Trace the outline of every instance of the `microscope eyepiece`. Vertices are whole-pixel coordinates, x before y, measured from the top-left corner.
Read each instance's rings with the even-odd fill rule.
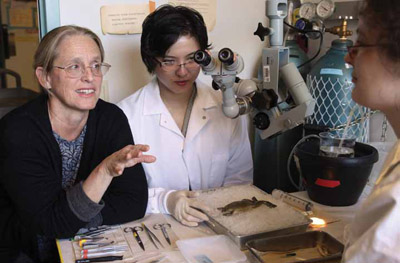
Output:
[[[209,65],[212,59],[210,55],[206,52],[202,50],[199,50],[195,52],[194,57],[194,61],[199,64],[203,66],[205,66]]]
[[[228,48],[224,48],[220,50],[218,54],[218,57],[221,62],[227,65],[230,65],[234,63],[234,54],[232,50]]]

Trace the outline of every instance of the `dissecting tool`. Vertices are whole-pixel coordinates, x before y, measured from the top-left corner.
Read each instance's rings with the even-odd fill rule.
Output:
[[[86,259],[79,259],[75,260],[75,263],[83,263],[100,262],[108,262],[118,260],[122,260],[123,258],[123,256],[105,256],[103,257],[92,258]]]
[[[113,228],[109,226],[98,226],[100,227],[89,228],[88,231],[75,235],[74,240],[87,239],[103,238],[104,237],[98,236],[109,230]]]
[[[83,240],[90,241],[96,241],[104,239],[108,239],[106,237],[102,236],[89,237],[81,236],[76,236],[71,240],[75,241],[79,241]]]
[[[145,231],[148,237],[153,244],[157,249],[159,249],[155,241],[156,241],[160,244],[163,249],[164,247],[160,241],[154,233],[150,231],[150,229],[143,223],[141,224]]]
[[[81,233],[81,235],[88,236],[95,236],[101,233],[105,233],[104,232],[111,229],[111,227],[109,226],[98,226],[100,227],[90,228],[87,232]]]
[[[86,254],[81,255],[83,259],[89,259],[97,257],[110,256],[119,256],[125,252],[123,251],[104,251],[102,252],[97,252]]]
[[[137,242],[142,249],[144,252],[145,250],[145,248],[143,243],[138,233],[139,232],[143,231],[143,228],[139,226],[134,226],[136,227],[125,227],[124,230],[125,233],[132,232]]]
[[[107,246],[103,247],[93,248],[86,249],[86,248],[81,250],[81,253],[82,255],[87,254],[103,252],[113,251],[114,252],[118,252],[125,251],[129,248],[128,247],[127,245],[115,245],[111,246]]]
[[[153,226],[154,229],[159,230],[161,229],[162,233],[163,233],[164,237],[168,243],[170,246],[171,244],[171,243],[168,233],[166,229],[171,228],[171,225],[169,223],[165,223],[161,224],[157,223]]]
[[[96,242],[87,240],[83,239],[85,240],[80,240],[78,243],[80,247],[84,248],[89,247],[97,247],[110,245],[114,243],[114,241],[104,242]]]

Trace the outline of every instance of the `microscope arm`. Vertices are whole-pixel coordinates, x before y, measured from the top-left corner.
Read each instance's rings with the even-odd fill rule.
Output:
[[[244,66],[243,58],[228,48],[224,48],[219,51],[218,55],[214,54],[209,54],[208,52],[200,50],[194,54],[194,60],[203,67],[203,73],[207,75],[211,75],[213,80],[213,88],[221,90],[223,102],[222,108],[224,115],[230,118],[235,118],[249,112],[251,107],[250,105],[251,97],[257,89],[255,83],[250,80],[246,81],[240,81],[235,90],[235,82],[237,78],[236,76],[243,70]]]
[[[240,113],[239,107],[233,86],[234,86],[235,79],[236,75],[215,75],[213,76],[212,76],[214,83],[216,83],[222,93],[222,99],[223,101],[222,108],[224,115],[230,118],[235,118],[239,116],[239,111]]]

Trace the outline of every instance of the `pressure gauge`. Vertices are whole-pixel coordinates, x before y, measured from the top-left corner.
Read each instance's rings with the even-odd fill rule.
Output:
[[[299,12],[299,16],[308,20],[312,19],[315,16],[316,12],[316,6],[315,4],[310,2],[306,2],[300,6]]]
[[[320,18],[325,19],[329,17],[333,14],[335,7],[335,5],[333,1],[331,0],[321,0],[323,1],[319,2],[316,8],[316,13]]]

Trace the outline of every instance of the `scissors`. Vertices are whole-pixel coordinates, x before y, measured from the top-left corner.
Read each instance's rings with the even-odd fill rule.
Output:
[[[162,248],[164,248],[163,244],[160,241],[154,233],[152,232],[151,231],[144,223],[142,223],[142,227],[143,227],[148,237],[153,244],[157,249],[159,249],[155,241],[157,241]]]
[[[152,227],[157,230],[161,229],[162,233],[163,233],[164,237],[168,243],[170,246],[171,244],[171,242],[168,234],[166,229],[171,228],[171,225],[168,223],[163,223],[161,224],[157,223]]]
[[[125,233],[132,232],[137,242],[142,249],[144,252],[145,250],[145,249],[140,237],[138,233],[144,230],[143,229],[143,228],[139,226],[134,226],[136,227],[125,227],[124,230]]]

